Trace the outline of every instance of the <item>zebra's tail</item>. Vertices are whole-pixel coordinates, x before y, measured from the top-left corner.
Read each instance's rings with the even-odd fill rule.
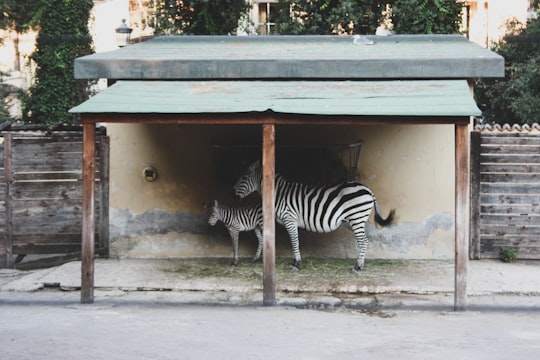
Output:
[[[395,209],[392,209],[386,219],[382,218],[380,214],[380,210],[377,202],[374,198],[375,212],[375,220],[379,225],[384,226],[382,227],[387,226],[391,224],[394,218],[395,213]]]

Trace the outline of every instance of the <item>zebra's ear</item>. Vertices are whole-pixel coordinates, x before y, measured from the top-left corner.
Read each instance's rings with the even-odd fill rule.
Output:
[[[259,159],[255,161],[250,167],[251,170],[259,168],[261,168],[261,160]]]
[[[216,200],[214,200],[214,207],[218,207],[218,201]]]
[[[213,205],[211,202],[204,202],[203,205],[203,207],[207,209],[211,209]]]

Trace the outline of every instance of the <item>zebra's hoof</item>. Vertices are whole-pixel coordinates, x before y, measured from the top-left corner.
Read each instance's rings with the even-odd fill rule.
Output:
[[[255,258],[253,258],[252,261],[252,263],[255,263],[261,258],[259,257]]]
[[[236,267],[238,264],[238,262],[236,261],[232,261],[230,264],[231,267]]]
[[[298,271],[300,270],[300,266],[301,262],[299,261],[294,261],[293,263],[289,265],[289,268],[294,271]]]
[[[295,266],[294,264],[290,264],[289,267],[290,270],[294,271],[298,271],[300,270],[299,267]]]
[[[362,267],[361,267],[357,265],[353,268],[352,269],[352,273],[358,275],[359,275],[361,271],[364,268]]]

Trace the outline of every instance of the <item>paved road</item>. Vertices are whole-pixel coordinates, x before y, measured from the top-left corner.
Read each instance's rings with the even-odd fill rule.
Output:
[[[276,359],[467,359],[540,359],[540,311],[502,311],[462,312],[393,310],[371,313],[355,310],[305,310],[286,307],[215,307],[175,303],[173,296],[166,293],[133,293],[125,295],[114,293],[94,304],[84,305],[79,304],[79,292],[62,292],[57,290],[32,293],[0,292],[0,358],[7,360],[16,359]]]

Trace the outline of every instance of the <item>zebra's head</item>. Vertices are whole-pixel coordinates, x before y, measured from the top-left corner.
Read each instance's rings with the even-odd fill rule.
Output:
[[[208,221],[209,225],[214,226],[220,219],[218,211],[219,207],[217,200],[213,200],[215,201],[211,204],[206,205],[204,206],[210,209],[209,221],[208,219]]]
[[[236,196],[243,198],[249,195],[254,192],[261,192],[262,173],[260,160],[257,160],[242,174],[236,183],[233,188]]]

